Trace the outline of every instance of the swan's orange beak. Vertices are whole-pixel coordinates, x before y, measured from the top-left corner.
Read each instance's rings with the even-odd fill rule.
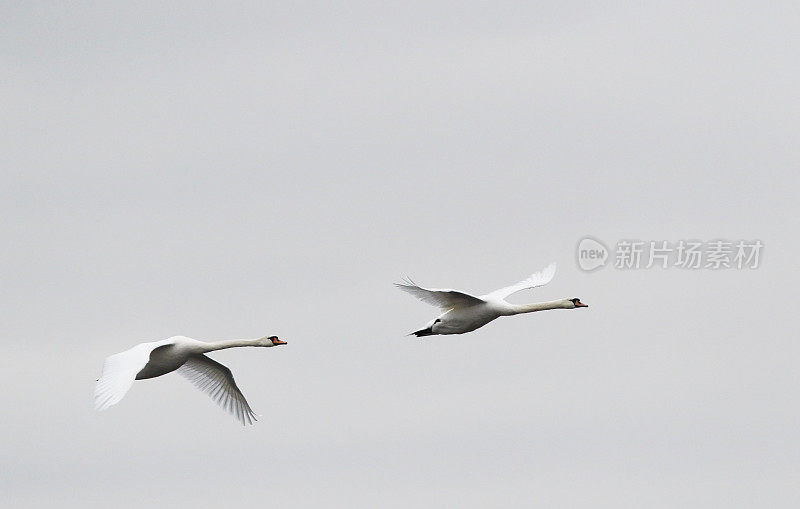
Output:
[[[277,338],[276,337],[273,341],[272,339],[273,344],[276,345],[284,345],[288,343]]]
[[[588,305],[583,303],[579,300],[578,299],[575,303],[575,307],[577,308],[582,307],[588,307]]]

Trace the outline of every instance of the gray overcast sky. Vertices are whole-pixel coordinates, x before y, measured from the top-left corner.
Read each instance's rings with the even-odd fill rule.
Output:
[[[14,507],[272,504],[276,507],[520,507],[536,503],[553,507],[794,507],[800,494],[800,456],[797,300],[800,37],[797,2],[642,5],[586,2],[219,3],[142,1],[113,6],[103,3],[4,2],[0,8],[0,187],[2,372],[4,377],[0,489]],[[285,349],[231,349],[212,356],[230,367],[261,421],[245,429],[177,375],[136,383],[122,403],[99,415],[92,410],[91,392],[104,358],[134,344],[178,334],[209,340],[277,334],[290,343]],[[523,278],[553,260],[560,270],[549,286],[514,297],[519,302],[579,296],[591,308],[502,319],[468,335],[411,339],[404,336],[436,315],[436,310],[391,287],[405,274],[426,285],[483,293]],[[760,239],[766,247],[758,270],[578,270],[574,248],[584,234],[603,240]]]

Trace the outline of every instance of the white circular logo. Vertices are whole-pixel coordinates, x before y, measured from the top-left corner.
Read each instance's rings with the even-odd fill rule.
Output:
[[[578,244],[576,253],[578,265],[583,271],[592,271],[604,266],[608,258],[608,249],[599,241],[590,237],[584,237]]]

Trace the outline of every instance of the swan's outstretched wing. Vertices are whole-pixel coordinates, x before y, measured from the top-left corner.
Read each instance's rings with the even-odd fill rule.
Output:
[[[409,279],[402,283],[394,283],[398,288],[411,294],[425,302],[438,307],[444,310],[449,310],[458,307],[466,307],[478,304],[485,304],[484,300],[466,293],[450,289],[428,289],[420,287]]]
[[[542,286],[550,282],[554,277],[556,270],[556,263],[552,263],[545,268],[533,274],[528,278],[515,284],[496,290],[483,296],[484,299],[504,299],[515,293],[526,289],[530,289]]]
[[[105,359],[101,376],[97,382],[94,393],[94,402],[96,410],[103,410],[119,402],[129,390],[134,381],[136,376],[145,366],[149,360],[151,354],[155,349],[172,343],[171,339],[161,341],[141,343],[126,351],[109,356]]]
[[[229,368],[214,360],[201,354],[192,356],[176,371],[209,396],[216,402],[239,420],[243,424],[252,424],[257,418],[238,387]]]

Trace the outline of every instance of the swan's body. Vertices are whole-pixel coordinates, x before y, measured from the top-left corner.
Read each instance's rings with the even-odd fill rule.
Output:
[[[505,300],[509,296],[520,291],[545,285],[552,280],[555,274],[556,265],[553,263],[544,269],[515,284],[478,297],[452,289],[429,289],[420,287],[411,281],[395,285],[399,288],[430,304],[435,305],[445,311],[421,329],[412,333],[418,337],[432,335],[461,334],[469,332],[481,327],[501,316],[506,316],[552,309],[574,309],[580,307],[588,307],[577,298],[522,305],[512,304]]]
[[[94,394],[96,410],[103,410],[119,402],[129,390],[135,380],[153,378],[175,371],[184,376],[197,387],[211,396],[219,404],[234,415],[243,424],[252,424],[256,417],[234,380],[231,370],[203,354],[222,349],[247,346],[268,347],[287,344],[274,336],[257,339],[229,340],[209,343],[182,336],[176,336],[164,340],[139,344],[126,351],[110,356],[105,360],[101,377],[97,382]]]

